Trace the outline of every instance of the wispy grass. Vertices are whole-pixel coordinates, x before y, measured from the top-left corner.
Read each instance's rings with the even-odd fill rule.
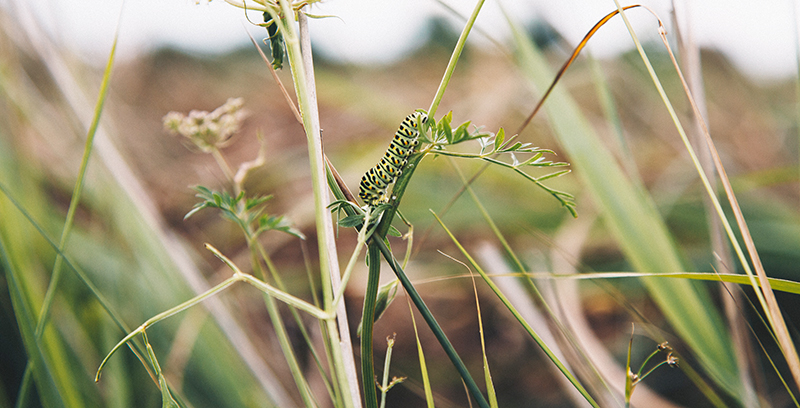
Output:
[[[612,155],[599,139],[572,99],[562,90],[555,88],[545,106],[549,121],[587,189],[600,208],[605,223],[635,269],[646,272],[673,272],[686,270],[672,238],[646,191],[626,177]],[[644,277],[643,283],[670,323],[699,356],[704,366],[729,393],[737,395],[737,368],[733,362],[733,351],[722,321],[705,289],[684,281],[672,281],[666,285]],[[509,21],[514,29],[520,68],[532,85],[539,89],[546,89],[552,77],[545,61],[532,42],[525,37],[514,22]],[[695,313],[704,309],[707,313]]]
[[[382,239],[390,228],[390,222],[383,222],[368,250],[365,247],[373,231],[367,218],[354,238],[340,226],[339,236],[334,236],[326,184],[332,187],[337,198],[354,201],[346,182],[359,172],[349,166],[350,157],[338,152],[335,138],[326,138],[325,149],[334,159],[332,162],[323,153],[315,92],[332,92],[324,82],[316,89],[305,14],[298,14],[298,25],[293,18],[300,4],[247,3],[249,9],[270,9],[289,52],[284,67],[289,68],[300,109],[292,109],[302,126],[309,162],[269,151],[272,142],[263,142],[260,154],[237,174],[219,151],[215,155],[227,183],[234,178],[233,196],[254,188],[243,181],[249,178],[278,178],[269,172],[292,161],[289,180],[294,193],[288,201],[295,206],[314,201],[313,225],[303,225],[303,231],[317,239],[318,252],[307,268],[313,274],[304,295],[294,295],[286,287],[297,288],[284,258],[270,252],[270,240],[245,238],[246,252],[225,253],[213,250],[224,265],[209,285],[201,278],[192,260],[195,257],[160,218],[140,183],[107,144],[97,109],[93,125],[87,120],[86,127],[98,130],[96,153],[108,167],[86,180],[85,163],[67,182],[49,180],[31,165],[28,151],[3,136],[8,133],[31,134],[36,123],[25,123],[53,99],[39,98],[31,91],[33,104],[24,104],[10,94],[22,81],[0,76],[0,90],[18,110],[0,125],[0,266],[31,369],[28,384],[37,386],[17,397],[18,405],[37,397],[45,406],[142,406],[161,400],[165,406],[360,406],[363,391],[370,406],[392,402],[401,393],[390,379],[393,370],[416,360],[427,406],[448,404],[444,396],[434,401],[438,389],[451,381],[441,381],[439,355],[425,341],[430,336],[414,324],[416,357],[402,353],[411,335],[389,346],[379,389],[373,388],[371,318],[363,329],[370,334],[363,339],[364,377],[359,388],[343,299],[350,299],[354,292],[344,289],[348,282],[361,277],[363,252],[370,252],[371,282],[378,289],[381,257],[385,258],[402,282],[409,299],[420,311],[479,406],[505,406],[507,387],[519,387],[520,383],[501,383],[507,377],[502,355],[494,355],[498,338],[514,340],[521,331],[525,341],[538,342],[556,364],[539,364],[560,369],[546,374],[559,377],[581,402],[597,406],[620,404],[625,396],[621,390],[626,385],[625,377],[602,377],[612,371],[590,364],[580,338],[587,333],[576,333],[575,320],[558,321],[565,313],[583,314],[577,282],[603,281],[602,288],[627,288],[631,278],[643,281],[650,294],[637,301],[654,300],[670,324],[657,327],[664,331],[647,330],[648,337],[675,336],[687,364],[675,370],[693,381],[715,407],[746,401],[739,392],[741,373],[733,359],[742,353],[741,346],[735,348],[706,287],[719,287],[719,281],[752,288],[756,293],[800,294],[800,284],[793,280],[766,277],[765,281],[731,273],[690,272],[701,269],[687,262],[679,233],[669,230],[658,211],[657,195],[650,195],[637,173],[634,157],[641,153],[625,148],[626,112],[618,112],[614,99],[624,92],[599,72],[606,65],[594,62],[595,76],[605,118],[621,141],[622,154],[602,144],[583,109],[557,87],[542,56],[514,24],[519,69],[537,89],[548,90],[551,96],[542,104],[572,166],[569,176],[561,170],[538,178],[525,173],[521,184],[505,179],[512,172],[482,173],[463,184],[474,200],[468,211],[459,202],[444,231],[504,305],[486,302],[478,280],[473,286],[479,311],[448,302],[449,307],[469,314],[468,320],[477,322],[469,340],[460,337],[454,348],[447,336],[450,335],[446,324],[440,326],[416,289],[433,280],[471,277],[472,274],[441,276],[446,269],[424,254],[451,245],[437,236],[425,241],[413,238],[414,226],[408,228],[406,257],[400,265]],[[547,216],[541,202],[535,202],[537,215],[528,219],[531,204],[522,185],[534,180],[592,217],[595,205],[602,223],[596,231],[609,232],[613,244],[602,241],[600,251],[620,247],[631,271],[554,275],[545,271],[555,255],[538,255],[529,238],[519,232]],[[416,173],[419,181],[440,169],[431,155],[450,156],[447,160],[482,160],[515,171],[524,161],[518,151],[506,162],[483,153],[516,137],[485,133],[479,140],[482,154],[463,153],[446,142],[429,144],[430,149],[410,159],[412,165],[395,187],[399,197],[408,189],[405,222],[420,223],[420,208],[429,208],[443,199],[444,189],[427,193],[407,181]],[[441,64],[431,69],[439,82],[429,112],[438,126],[464,113],[433,116],[447,107],[446,90],[464,85],[459,83],[458,63],[483,2],[479,1],[468,20],[441,79]],[[321,106],[337,110],[333,102],[371,105],[324,117],[327,136],[354,132],[330,118],[377,110],[378,93],[361,85],[360,94],[368,97],[350,99],[350,88],[360,79],[357,74],[339,75],[334,86],[337,100],[329,97]],[[557,298],[565,292],[532,295],[537,287],[518,292],[528,299],[515,298],[495,283],[505,277],[533,286],[533,281],[568,280],[572,284],[569,300]],[[515,273],[500,274],[472,259],[473,247],[486,239],[500,242]],[[558,329],[560,341],[549,340],[521,317],[520,301],[537,305]],[[63,210],[54,205],[52,190],[75,182],[87,188],[79,206],[79,192]],[[127,333],[134,356],[124,350],[103,362],[103,380],[97,386],[91,381],[98,364],[109,350]],[[615,290],[610,295],[632,314],[623,317],[646,322],[626,295]],[[511,199],[485,200],[485,205],[476,198],[487,187],[492,193],[507,189],[515,191]],[[246,333],[237,321],[255,315],[267,315],[276,325],[264,331],[262,321],[248,321]],[[249,310],[248,292],[265,292],[265,303],[254,302],[260,308],[254,313]],[[613,350],[620,349],[613,336],[595,336],[611,357]],[[781,367],[782,360],[767,353],[770,338],[756,338],[773,367]],[[355,244],[340,272],[337,246]],[[628,348],[628,368],[646,360],[636,347]],[[86,109],[79,99],[54,107],[68,113]],[[635,377],[629,377],[627,397],[645,392],[646,380],[635,388]],[[68,246],[65,232],[59,244],[48,237],[58,237],[62,224],[74,224]],[[795,223],[796,214],[791,207],[772,218]],[[476,357],[458,354],[456,348],[470,340]],[[560,174],[563,192],[540,183]],[[483,364],[481,388],[467,368]],[[50,303],[52,319],[37,319],[36,311]],[[790,241],[780,244],[791,252],[791,231],[769,236]],[[276,342],[282,351],[265,359],[261,353]],[[514,319],[501,326],[495,320],[510,310]],[[448,172],[435,186],[459,182]],[[600,242],[575,243],[575,254]],[[568,216],[550,223],[560,228],[573,221]],[[513,203],[507,214],[489,214],[501,206]],[[313,190],[314,197],[296,194],[299,186]],[[349,138],[347,154],[362,155]],[[531,267],[524,263],[534,257],[546,260]],[[559,148],[542,149],[538,154],[562,153]],[[468,58],[459,65],[485,67]],[[381,321],[380,327],[398,328],[396,322]],[[37,323],[44,328],[40,342],[35,336]],[[296,174],[308,171],[313,175],[306,186],[304,177]],[[13,399],[15,393],[0,394],[0,401]],[[286,78],[269,65],[274,79]],[[737,313],[757,309],[741,304]],[[641,381],[648,369],[634,370]],[[492,84],[492,74],[482,75],[481,80]],[[289,92],[284,89],[283,97],[293,107]],[[395,208],[383,215],[391,222]],[[507,62],[493,54],[495,65]],[[504,330],[503,336],[493,337],[493,330]],[[0,58],[2,67],[14,58]],[[237,281],[244,290],[230,290]],[[623,368],[624,360],[608,363]],[[753,224],[754,236],[763,225]],[[64,80],[63,71],[57,76],[57,83]],[[757,397],[767,400],[769,390]],[[209,239],[224,239],[215,232]],[[622,167],[613,156],[623,157]],[[533,115],[534,125],[543,118]],[[192,313],[176,314],[191,307]],[[570,356],[563,357],[558,352],[566,350]],[[125,324],[142,325],[132,330]],[[575,262],[587,262],[575,255]]]

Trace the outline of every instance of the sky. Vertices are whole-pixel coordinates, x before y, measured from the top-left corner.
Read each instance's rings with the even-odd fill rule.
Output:
[[[206,53],[224,52],[250,43],[245,30],[258,39],[264,38],[265,30],[247,21],[244,11],[219,0],[196,2],[192,0],[124,0],[90,0],[0,0],[0,7],[28,7],[51,36],[92,64],[102,65],[107,57],[118,21],[121,27],[118,51],[120,58],[128,59],[165,45]],[[722,51],[743,72],[757,79],[782,79],[797,74],[795,6],[800,0],[676,0],[698,44]],[[327,0],[312,7],[310,14],[336,16],[310,21],[312,42],[326,55],[350,62],[373,64],[389,63],[401,57],[423,38],[421,31],[430,16],[442,16],[450,20],[457,30],[461,22],[439,2],[432,0]],[[537,18],[547,20],[569,43],[576,44],[599,19],[616,7],[613,0],[488,0],[479,15],[477,26],[501,41],[509,38],[509,32],[500,5],[518,22],[525,24]],[[606,58],[631,49],[633,44],[622,20],[617,17],[599,31],[590,43],[589,50],[595,57]],[[657,35],[655,18],[643,9],[628,13],[637,33],[643,39],[655,39]],[[672,0],[641,0],[641,4],[651,7],[667,25],[668,33],[672,28]],[[463,0],[440,0],[467,16],[476,2]],[[489,47],[490,43],[475,34],[474,43]],[[250,13],[250,20],[260,22],[260,13]]]

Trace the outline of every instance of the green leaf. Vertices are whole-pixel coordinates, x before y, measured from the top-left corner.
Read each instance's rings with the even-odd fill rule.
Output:
[[[459,143],[463,141],[470,140],[472,139],[468,131],[468,128],[472,121],[468,121],[463,123],[454,131],[453,136],[453,144]]]
[[[382,315],[389,307],[396,296],[399,280],[395,279],[379,288],[374,315],[375,313],[374,321],[378,321]]]
[[[444,136],[449,145],[453,143],[453,137],[451,125],[450,125],[452,117],[452,111],[445,115],[441,120],[439,124],[440,131]]]
[[[523,147],[523,144],[520,142],[516,142],[510,147],[503,149],[502,152],[512,152],[516,151],[522,147]]]
[[[339,226],[345,228],[350,228],[355,227],[362,224],[364,220],[364,214],[356,214],[354,215],[348,216],[339,220]]]
[[[397,237],[402,237],[402,233],[393,226],[390,226],[389,231],[388,229],[387,235]]]
[[[505,133],[503,128],[500,128],[497,133],[495,137],[494,145],[494,149],[495,151],[499,151],[505,139]]]

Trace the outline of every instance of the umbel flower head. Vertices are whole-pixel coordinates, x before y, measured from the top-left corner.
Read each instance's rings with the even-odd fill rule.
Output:
[[[178,112],[170,112],[163,117],[164,128],[173,133],[179,134],[187,138],[202,151],[209,152],[223,147],[233,134],[239,130],[243,121],[247,115],[246,111],[242,109],[243,103],[243,98],[229,98],[223,105],[211,112],[194,110],[190,111],[188,115]]]

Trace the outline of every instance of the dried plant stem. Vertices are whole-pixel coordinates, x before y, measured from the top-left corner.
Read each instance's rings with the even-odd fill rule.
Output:
[[[676,114],[663,89],[641,45],[633,33],[633,29],[618,0],[615,0],[619,11],[633,37],[638,50],[664,102],[689,153],[701,179],[709,195],[731,241],[743,267],[748,276],[785,357],[796,384],[800,387],[800,359],[790,336],[781,312],[753,242],[752,237],[732,188],[730,182],[704,120],[700,122],[706,142],[735,218],[740,229],[743,240],[756,273],[754,275],[726,217],[716,197],[713,193],[713,188],[692,148]],[[677,63],[667,40],[665,32],[661,26],[659,31],[683,85],[695,116],[702,119],[701,115],[683,75]],[[758,279],[756,283],[756,274]]]

